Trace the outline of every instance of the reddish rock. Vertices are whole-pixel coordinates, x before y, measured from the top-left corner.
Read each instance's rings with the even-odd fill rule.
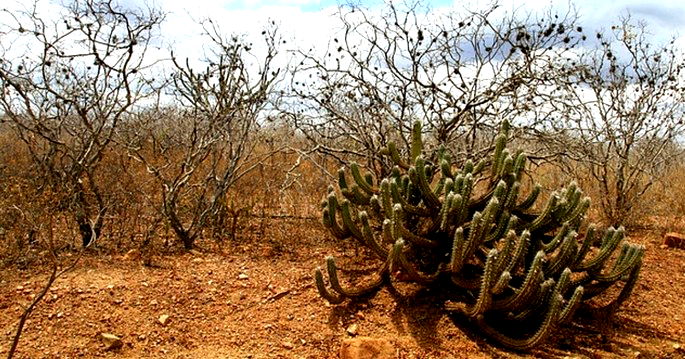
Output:
[[[685,235],[679,233],[673,232],[671,232],[664,235],[664,245],[673,248],[685,249]]]
[[[340,354],[340,359],[393,359],[397,358],[395,347],[388,340],[368,337],[359,337],[357,338],[344,340],[341,347]]]

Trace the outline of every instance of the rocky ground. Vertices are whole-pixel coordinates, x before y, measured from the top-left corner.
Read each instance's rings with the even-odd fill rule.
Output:
[[[367,301],[333,306],[327,305],[318,295],[312,279],[312,271],[327,254],[337,254],[341,263],[352,262],[356,250],[346,244],[330,240],[315,222],[285,222],[271,228],[279,233],[265,233],[220,247],[200,249],[189,253],[168,251],[153,258],[152,266],[146,266],[135,255],[88,253],[77,267],[58,280],[27,322],[17,358],[74,358],[79,357],[144,358],[336,358],[343,346],[353,349],[368,346],[398,358],[518,358],[522,357],[583,358],[685,358],[685,250],[661,247],[663,234],[656,230],[634,233],[630,240],[644,244],[648,250],[641,279],[632,297],[614,319],[581,317],[569,326],[558,331],[548,344],[530,353],[511,353],[487,341],[462,317],[446,315],[437,294],[411,286],[400,286],[397,294],[383,290]],[[45,280],[46,268],[34,267],[28,270],[3,269],[0,275],[0,355],[6,355],[21,308],[39,291]],[[364,264],[356,263],[355,269],[364,269]],[[103,334],[117,336],[107,341]]]

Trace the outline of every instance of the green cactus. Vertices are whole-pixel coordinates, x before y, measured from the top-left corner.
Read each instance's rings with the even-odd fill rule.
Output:
[[[322,269],[315,271],[316,285],[323,298],[336,305],[349,298],[370,295],[392,281],[412,281],[426,286],[449,283],[457,301],[447,301],[445,310],[457,312],[471,319],[490,337],[508,347],[519,350],[527,350],[543,342],[557,326],[572,320],[575,310],[619,282],[624,283],[621,292],[604,307],[613,312],[627,299],[635,286],[644,257],[644,247],[625,242],[624,228],[608,228],[597,242],[598,231],[594,225],[584,226],[585,215],[591,203],[574,182],[550,195],[539,211],[533,210],[541,195],[541,185],[527,187],[521,181],[527,158],[522,151],[510,152],[506,147],[510,125],[505,121],[496,139],[492,159],[475,164],[469,160],[459,169],[448,157],[444,148],[439,149],[436,165],[423,158],[422,126],[418,121],[412,128],[410,152],[403,155],[392,142],[383,152],[395,165],[389,177],[376,182],[355,163],[350,165],[351,182],[342,168],[339,174],[338,185],[343,198],[339,200],[334,188],[330,188],[323,205],[323,224],[338,238],[354,238],[378,258],[379,266],[373,279],[367,283],[344,287],[339,278],[336,263],[332,257],[326,258],[327,286]],[[516,334],[506,330],[511,326],[518,328]]]

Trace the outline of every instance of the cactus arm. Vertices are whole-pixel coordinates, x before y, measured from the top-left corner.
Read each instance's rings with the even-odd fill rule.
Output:
[[[635,287],[642,267],[642,263],[641,261],[634,264],[629,276],[617,298],[602,308],[599,308],[605,310],[611,313],[615,312],[621,304],[627,300]]]
[[[496,300],[493,303],[493,309],[509,309],[514,310],[514,308],[522,307],[530,301],[540,289],[540,285],[544,280],[542,273],[542,267],[544,259],[544,252],[539,251],[536,255],[532,263],[520,288],[516,290],[511,296]]]
[[[617,259],[610,273],[606,274],[596,274],[591,276],[591,279],[601,282],[615,282],[627,274],[637,263],[641,263],[644,253],[644,247],[627,244],[624,244],[623,251],[625,254]]]
[[[396,240],[401,237],[411,242],[416,245],[421,246],[434,248],[440,244],[438,242],[429,239],[415,234],[410,231],[403,226],[404,218],[404,213],[401,204],[395,204],[393,214],[393,228]]]
[[[324,220],[324,224],[331,230],[335,237],[342,239],[349,237],[351,234],[349,230],[345,227],[340,227],[338,223],[336,218],[336,214],[338,210],[338,204],[337,199],[334,193],[330,193],[328,197],[328,203],[327,207],[324,211],[324,219],[327,213],[328,220]]]
[[[443,272],[443,266],[440,264],[434,273],[423,273],[412,265],[407,259],[403,252],[405,244],[404,240],[400,238],[395,243],[392,253],[392,263],[399,264],[399,267],[402,268],[411,280],[420,283],[433,283]]]
[[[430,186],[429,181],[427,177],[424,160],[419,156],[414,163],[416,164],[409,169],[409,175],[412,182],[417,185],[420,191],[425,204],[429,208],[436,209],[440,207],[441,203],[437,195],[433,191]]]
[[[364,211],[359,213],[360,220],[362,223],[362,234],[368,247],[369,247],[381,258],[388,258],[388,250],[382,247],[374,234],[369,223],[368,214]]]
[[[372,184],[366,181],[368,180],[362,176],[361,171],[359,165],[355,162],[350,163],[350,170],[352,174],[353,178],[355,182],[366,194],[371,195],[376,193],[377,189],[373,188]]]
[[[394,142],[389,142],[387,145],[387,151],[391,159],[395,165],[406,170],[410,167],[401,157],[399,152]]]
[[[554,277],[565,268],[569,266],[575,258],[577,251],[577,242],[576,238],[577,234],[574,230],[567,234],[557,255],[549,261],[545,271],[546,275]]]
[[[530,243],[530,234],[527,230],[522,232],[518,239],[517,246],[513,254],[510,258],[505,271],[513,273],[518,266],[525,259],[527,249]]]
[[[465,239],[463,229],[463,227],[460,227],[455,230],[452,248],[450,262],[450,271],[454,274],[460,272],[463,266],[464,262],[464,258],[462,257],[463,249],[465,245]]]
[[[504,160],[503,152],[504,152],[507,141],[507,137],[504,133],[500,133],[495,140],[495,149],[493,155],[491,172],[491,176],[494,178],[500,173],[500,169]]]
[[[340,168],[338,171],[338,185],[341,190],[349,188],[348,187],[345,171],[344,168]]]
[[[550,278],[543,282],[539,290],[539,294],[533,298],[533,302],[526,308],[521,311],[514,313],[509,311],[509,319],[518,321],[522,321],[529,320],[533,316],[540,313],[540,309],[544,306],[548,306],[556,283],[553,279]]]
[[[543,250],[547,253],[553,252],[562,242],[565,238],[570,229],[569,223],[564,223],[563,225],[556,235],[547,243],[542,243]]]
[[[582,302],[584,292],[584,288],[581,286],[576,287],[572,296],[567,304],[561,312],[559,316],[558,323],[560,324],[564,324],[569,322],[573,316],[573,315],[578,308]]]
[[[422,125],[420,121],[416,121],[413,125],[412,130],[411,153],[411,161],[413,162],[420,156],[423,149],[422,136]]]
[[[391,192],[390,181],[387,179],[383,179],[380,184],[381,204],[382,210],[384,215],[386,219],[391,219],[393,215],[392,208],[393,210],[393,197]]]
[[[470,317],[475,317],[484,313],[489,309],[492,301],[492,288],[495,284],[496,266],[498,259],[498,251],[493,249],[488,253],[483,274],[481,277],[481,285],[478,298],[474,304],[470,305],[463,303],[446,303],[445,308],[449,311],[459,311]]]
[[[500,294],[506,290],[512,278],[510,272],[504,271],[500,276],[498,280],[493,287],[491,292],[495,295]]]
[[[364,286],[357,288],[344,288],[339,281],[337,273],[337,268],[333,256],[326,257],[328,276],[329,274],[329,279],[332,289],[338,293],[343,297],[356,297],[366,295],[376,290],[385,283],[389,267],[389,262],[387,259],[378,271],[376,278]]]
[[[591,271],[602,266],[605,261],[609,258],[622,240],[624,236],[624,230],[622,227],[617,230],[610,228],[605,235],[600,251],[596,256],[585,263],[578,265],[576,269],[580,271],[586,270]]]
[[[542,323],[536,332],[532,335],[526,338],[513,338],[504,334],[487,324],[483,315],[479,315],[476,322],[481,330],[501,344],[511,349],[524,351],[532,348],[544,341],[554,328],[554,324],[558,318],[561,305],[561,298],[558,296],[553,296],[545,317]]]
[[[318,291],[321,296],[330,303],[335,305],[342,303],[345,299],[345,297],[331,293],[326,287],[324,282],[321,268],[317,268],[314,274],[316,286]]]
[[[515,207],[517,211],[518,210],[526,210],[528,209],[534,204],[538,197],[541,192],[541,187],[539,184],[535,184],[535,185],[528,196],[519,204]]]
[[[551,219],[552,212],[556,206],[558,200],[558,196],[554,193],[549,199],[546,206],[542,213],[537,216],[533,222],[528,226],[528,231],[533,232],[549,222]]]
[[[363,235],[361,231],[353,221],[351,216],[350,207],[350,202],[344,199],[340,205],[341,210],[340,210],[343,223],[344,227],[349,231],[352,236],[364,244],[364,239]]]
[[[356,184],[354,184],[348,188],[342,189],[341,188],[341,192],[346,199],[357,205],[365,206],[370,204],[371,196],[364,192],[360,191],[360,187]]]
[[[576,270],[581,263],[588,252],[591,246],[594,241],[594,236],[596,232],[596,228],[595,225],[590,225],[587,230],[584,238],[580,248],[577,254],[573,264],[573,269]]]
[[[399,186],[396,181],[393,180],[390,184],[390,189],[393,200],[395,203],[399,203],[406,212],[411,214],[415,214],[424,217],[430,216],[433,213],[428,209],[419,205],[413,205],[408,202],[400,193]]]
[[[512,173],[514,177],[514,180],[518,181],[521,179],[523,172],[525,168],[527,157],[523,152],[524,151],[517,151],[515,158],[515,160],[513,166]]]
[[[452,172],[451,165],[446,159],[442,159],[440,162],[440,168],[443,176],[447,178],[453,178],[454,176]]]

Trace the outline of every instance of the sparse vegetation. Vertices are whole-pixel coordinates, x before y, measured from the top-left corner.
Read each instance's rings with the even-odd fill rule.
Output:
[[[20,10],[0,10],[0,338],[0,353],[22,357],[97,356],[104,350],[94,338],[122,327],[122,349],[133,357],[183,355],[210,357],[217,353],[194,351],[218,337],[230,358],[269,350],[274,356],[323,357],[338,349],[341,337],[360,335],[392,336],[405,357],[519,356],[505,348],[533,350],[533,355],[632,355],[639,350],[656,357],[682,353],[673,345],[685,342],[685,328],[681,325],[685,259],[680,251],[659,247],[662,232],[685,232],[683,196],[683,55],[677,44],[655,45],[639,23],[627,18],[606,33],[586,28],[575,14],[508,12],[497,6],[434,12],[420,4],[387,3],[382,9],[342,5],[331,19],[340,30],[324,48],[285,48],[286,30],[271,20],[255,37],[224,33],[220,19],[202,19],[196,26],[206,42],[203,55],[176,51],[159,30],[168,16],[162,10],[111,0],[74,0],[44,8],[39,1]],[[524,152],[507,152],[498,128],[508,126],[510,145]],[[331,256],[313,283],[311,273],[326,252]],[[326,193],[322,225],[320,199]]]

